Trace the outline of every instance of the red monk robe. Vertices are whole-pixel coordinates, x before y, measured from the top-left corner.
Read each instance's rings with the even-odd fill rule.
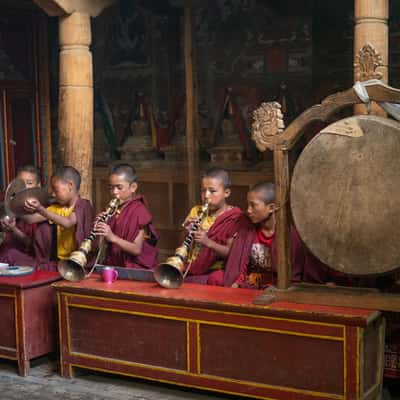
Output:
[[[145,232],[145,238],[140,255],[136,256],[126,253],[116,244],[109,244],[106,258],[103,264],[115,266],[121,266],[130,268],[145,269],[152,269],[158,264],[158,249],[155,247],[159,237],[152,223],[152,216],[147,208],[145,199],[143,195],[137,195],[136,197],[123,204],[121,210],[109,219],[108,223],[113,233],[125,240],[133,242],[142,228]]]
[[[213,250],[205,246],[202,246],[199,253],[196,258],[188,267],[190,268],[189,273],[186,279],[187,282],[223,286],[223,278],[224,274],[223,269],[216,270],[212,270],[212,266],[221,259]],[[207,233],[208,238],[222,245],[226,245],[228,240],[234,237],[240,225],[239,222],[243,215],[242,211],[237,207],[233,207],[218,216],[213,224],[210,228]]]
[[[23,266],[32,266],[36,265],[34,257],[33,246],[27,248],[24,243],[20,240],[11,232],[7,232],[4,242],[0,245],[0,262],[7,263],[10,265]],[[36,227],[36,224],[29,224],[21,220],[17,220],[16,225],[17,228],[31,239],[33,238],[33,233]]]
[[[225,267],[224,282],[224,286],[230,287],[234,284],[246,288],[255,288],[259,289],[275,282],[277,259],[276,236],[268,237],[263,237],[253,224],[247,218],[243,218],[241,227],[234,241]],[[328,279],[328,268],[315,257],[311,254],[302,242],[295,228],[291,227],[290,232],[292,276],[292,282],[326,283]],[[257,248],[262,249],[263,264],[267,271],[260,272],[254,264],[254,259],[257,259]],[[264,263],[264,257],[270,260]]]
[[[38,224],[34,234],[34,239],[33,243],[34,247],[34,252],[38,268],[42,270],[55,271],[57,270],[57,240],[56,225],[43,222]],[[89,200],[78,198],[74,210],[77,222],[75,232],[76,248],[77,250],[81,243],[89,234],[93,226],[94,218],[94,210]]]

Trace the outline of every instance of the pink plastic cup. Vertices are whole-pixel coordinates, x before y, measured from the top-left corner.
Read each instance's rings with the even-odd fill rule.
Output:
[[[104,267],[102,270],[102,277],[104,282],[108,284],[110,284],[117,280],[118,276],[118,271],[112,267]]]

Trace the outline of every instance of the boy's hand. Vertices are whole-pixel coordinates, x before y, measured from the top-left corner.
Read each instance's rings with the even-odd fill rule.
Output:
[[[104,211],[100,212],[95,218],[94,223],[95,225],[99,223],[106,214],[106,212]]]
[[[107,223],[101,222],[97,222],[94,229],[95,234],[98,236],[104,237],[107,241],[112,242],[114,241],[115,236],[110,227]]]
[[[194,217],[189,217],[191,218],[186,219],[183,224],[184,229],[185,229],[189,232],[193,229],[193,225],[198,221],[198,218]]]
[[[194,233],[194,238],[195,242],[203,245],[207,247],[208,247],[210,240],[207,235],[207,231],[203,230],[204,229],[200,229]]]
[[[40,213],[43,209],[44,208],[40,202],[36,199],[27,199],[24,204],[24,208],[27,212],[32,213],[38,212]]]
[[[16,219],[13,217],[7,217],[9,218],[4,218],[0,220],[0,224],[2,229],[5,231],[12,231],[16,226]]]

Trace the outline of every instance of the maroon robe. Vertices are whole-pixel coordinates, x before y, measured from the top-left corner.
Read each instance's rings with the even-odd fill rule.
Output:
[[[143,195],[139,195],[125,203],[121,209],[119,214],[115,214],[108,222],[114,234],[127,241],[134,242],[140,230],[144,229],[146,238],[143,242],[142,250],[139,256],[135,256],[125,252],[116,244],[109,244],[107,251],[107,255],[104,264],[109,265],[141,269],[152,269],[157,265],[158,257],[158,249],[155,247],[158,240],[158,235],[152,223],[152,216],[147,208],[145,199]]]
[[[221,258],[211,249],[205,246],[202,246],[198,255],[195,260],[191,263],[190,267],[189,276],[185,279],[188,282],[217,285],[222,284],[220,277],[223,276],[223,270],[211,271],[208,269]],[[237,207],[233,207],[232,209],[226,211],[217,217],[215,221],[207,233],[208,238],[222,245],[226,245],[228,240],[236,234],[240,225],[239,222],[243,215],[241,210]]]
[[[37,225],[37,227],[34,233],[34,252],[38,268],[42,270],[57,271],[57,249],[56,228],[56,224],[51,224],[46,221]],[[79,197],[75,205],[74,212],[75,212],[77,221],[75,234],[76,248],[78,248],[81,243],[89,234],[93,226],[94,218],[94,211],[90,201]]]
[[[25,266],[34,266],[35,262],[33,250],[33,247],[27,248],[24,243],[17,238],[12,232],[7,232],[4,240],[0,247],[0,262],[7,263],[10,265]],[[32,239],[36,224],[29,224],[21,220],[17,220],[16,227],[26,235]]]
[[[290,232],[291,261],[292,271],[292,282],[325,283],[328,279],[328,268],[309,252],[309,251],[302,242],[295,228],[291,225]],[[241,274],[246,274],[247,266],[249,262],[252,246],[256,237],[256,226],[246,217],[241,220],[242,225],[234,241],[225,266],[225,271],[223,281],[223,286],[231,287],[237,280]],[[276,273],[277,257],[277,244],[274,236],[271,246],[271,258],[272,268]],[[244,282],[244,287],[252,287]]]

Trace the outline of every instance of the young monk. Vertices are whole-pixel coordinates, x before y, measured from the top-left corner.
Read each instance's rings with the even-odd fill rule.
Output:
[[[228,255],[233,238],[237,231],[239,219],[241,218],[242,214],[241,210],[228,204],[227,201],[231,193],[231,181],[228,173],[225,169],[214,168],[209,170],[203,175],[201,183],[201,197],[203,204],[207,201],[209,205],[208,214],[203,220],[199,228],[194,235],[194,243],[188,257],[186,268],[189,268],[189,274],[185,281],[189,282],[214,285],[223,285],[223,277],[224,261]],[[194,224],[198,219],[198,214],[203,206],[199,205],[192,208],[184,223],[184,226],[189,233]]]
[[[36,225],[28,223],[19,218],[18,219],[12,218],[3,218],[0,222],[2,230],[6,233],[5,238],[0,247],[0,262],[8,263],[10,265],[26,265],[31,266],[35,265],[32,242],[33,235]],[[38,168],[32,165],[27,165],[20,167],[17,171],[16,178],[24,181],[27,188],[39,187],[41,180],[41,174]]]
[[[248,204],[247,212],[248,220],[244,220],[242,225],[233,244],[225,267],[224,286],[233,287],[255,288],[260,289],[274,283],[276,272],[276,243],[275,236],[276,222],[275,213],[276,209],[275,200],[275,187],[273,183],[266,182],[257,184],[248,192],[247,200]],[[295,229],[291,227],[290,232],[291,248],[292,282],[326,283],[328,277],[328,268],[312,255],[301,241]]]
[[[34,248],[36,260],[41,269],[52,270],[56,270],[56,264],[58,260],[69,258],[70,254],[79,247],[80,243],[87,237],[93,225],[94,216],[93,209],[89,201],[81,198],[79,192],[81,181],[80,173],[73,166],[63,166],[55,171],[51,178],[51,186],[56,202],[48,207],[43,206],[38,200],[27,200],[25,203],[25,208],[29,213],[36,213],[30,216],[30,220],[38,224],[34,237]]]
[[[95,226],[95,233],[108,242],[108,247],[105,260],[102,262],[107,265],[118,266],[141,269],[152,269],[157,265],[158,253],[156,246],[158,239],[158,235],[152,223],[152,216],[147,207],[144,196],[136,193],[138,189],[137,176],[134,167],[128,164],[120,164],[113,168],[109,177],[109,186],[112,197],[120,199],[120,207],[116,214],[109,219],[107,223],[101,222],[97,222]]]

